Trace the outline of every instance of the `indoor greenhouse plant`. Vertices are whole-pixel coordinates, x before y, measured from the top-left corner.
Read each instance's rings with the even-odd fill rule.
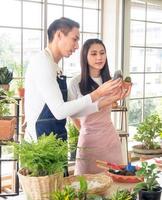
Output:
[[[160,144],[160,139],[162,132],[162,122],[158,114],[153,114],[146,117],[143,122],[140,123],[137,128],[137,132],[134,136],[134,139],[139,142],[141,143],[141,144],[133,146],[133,150],[135,153],[144,154],[150,154],[148,155],[155,154],[161,154],[162,152],[162,150]]]
[[[158,176],[158,173],[157,168],[155,164],[150,164],[150,165],[146,162],[142,162],[142,166],[141,167],[136,173],[136,175],[143,178],[143,182],[138,183],[135,188],[135,192],[139,194],[139,200],[160,200],[162,188],[160,186],[157,180]]]
[[[69,120],[67,124],[68,140],[69,149],[70,155],[70,160],[74,161],[76,158],[77,142],[78,144],[79,131],[75,126],[72,121]]]
[[[0,87],[4,89],[5,90],[9,90],[9,84],[13,78],[13,72],[11,71],[6,67],[1,67],[0,70]]]
[[[21,78],[20,80],[17,80],[17,86],[18,94],[20,98],[23,97],[24,97],[25,90],[24,85],[24,79]]]
[[[9,105],[11,104],[15,104],[17,103],[15,99],[13,97],[13,92],[9,91],[5,91],[4,89],[0,88],[0,140],[8,140],[12,139],[14,134],[16,121],[16,118],[12,116],[8,116],[10,115],[10,110]]]
[[[94,194],[89,194],[88,191],[88,184],[84,176],[78,176],[79,184],[79,188],[76,189],[74,186],[64,186],[62,190],[58,190],[51,193],[51,197],[50,200],[108,200],[108,198],[104,197],[102,196],[104,195]]]
[[[14,147],[14,151],[17,156],[19,156],[20,164],[21,164],[21,168],[18,173],[20,182],[25,193],[28,198],[32,200],[48,199],[51,192],[57,189],[61,188],[62,183],[64,166],[67,164],[67,153],[68,151],[67,142],[57,138],[52,132],[49,136],[42,135],[37,142],[34,141],[28,142],[24,140],[20,143],[12,143]]]

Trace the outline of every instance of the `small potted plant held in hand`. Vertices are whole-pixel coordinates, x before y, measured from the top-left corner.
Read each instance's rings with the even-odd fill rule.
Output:
[[[67,163],[67,155],[68,151],[67,142],[57,138],[52,132],[49,136],[42,135],[37,142],[34,141],[28,142],[24,140],[20,143],[12,143],[14,147],[15,154],[20,158],[21,168],[18,173],[20,182],[25,193],[28,198],[32,200],[48,199],[51,192],[61,188],[63,180],[63,173],[64,167]]]
[[[136,173],[137,176],[145,178],[144,179],[144,181],[137,184],[135,188],[135,192],[138,193],[139,193],[139,200],[160,200],[162,188],[160,186],[157,180],[158,176],[158,173],[157,168],[155,164],[150,164],[150,165],[146,162],[142,162],[142,166]]]

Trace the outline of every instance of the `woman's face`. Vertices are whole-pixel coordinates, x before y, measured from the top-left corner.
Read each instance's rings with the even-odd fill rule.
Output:
[[[92,44],[90,48],[89,49],[87,57],[88,62],[89,66],[90,73],[93,75],[93,73],[97,73],[98,71],[98,74],[103,67],[104,67],[106,60],[106,53],[104,47],[103,48],[102,44]]]

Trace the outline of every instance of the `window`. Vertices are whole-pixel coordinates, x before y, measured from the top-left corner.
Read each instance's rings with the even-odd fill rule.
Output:
[[[24,77],[25,70],[28,64],[29,58],[38,52],[46,46],[47,42],[47,36],[46,34],[48,25],[54,20],[58,18],[63,16],[68,17],[77,21],[80,23],[81,36],[80,45],[88,38],[93,37],[101,38],[101,6],[102,0],[45,0],[1,0],[0,13],[0,66],[7,66],[14,70],[14,79],[12,82],[12,86],[15,90],[17,80]],[[80,71],[79,59],[79,55],[80,49],[68,59],[64,59],[60,64],[63,68],[65,74],[70,77]]]
[[[161,114],[162,108],[162,36],[162,1],[156,0],[126,0],[125,3],[126,8],[125,23],[125,33],[128,33],[129,37],[125,38],[125,70],[129,71],[130,75],[132,78],[133,85],[129,103],[129,132],[131,136],[135,133],[137,124],[142,121],[145,116],[155,112]]]

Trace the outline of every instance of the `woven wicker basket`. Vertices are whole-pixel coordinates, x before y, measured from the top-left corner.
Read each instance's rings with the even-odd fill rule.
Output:
[[[110,186],[112,182],[112,179],[104,174],[86,174],[84,175],[83,175],[87,181],[98,182],[98,186],[91,188],[88,189],[88,193],[91,194],[105,194],[107,190]],[[79,184],[78,176],[68,176],[70,177],[65,177],[64,180],[64,185],[70,185],[74,182],[78,182],[78,186]]]
[[[61,173],[56,174],[48,176],[34,177],[25,176],[19,173],[18,172],[19,179],[22,186],[23,190],[28,198],[31,200],[49,200],[49,199],[51,192],[58,190],[56,189],[61,189],[62,184],[63,180],[63,174]]]

